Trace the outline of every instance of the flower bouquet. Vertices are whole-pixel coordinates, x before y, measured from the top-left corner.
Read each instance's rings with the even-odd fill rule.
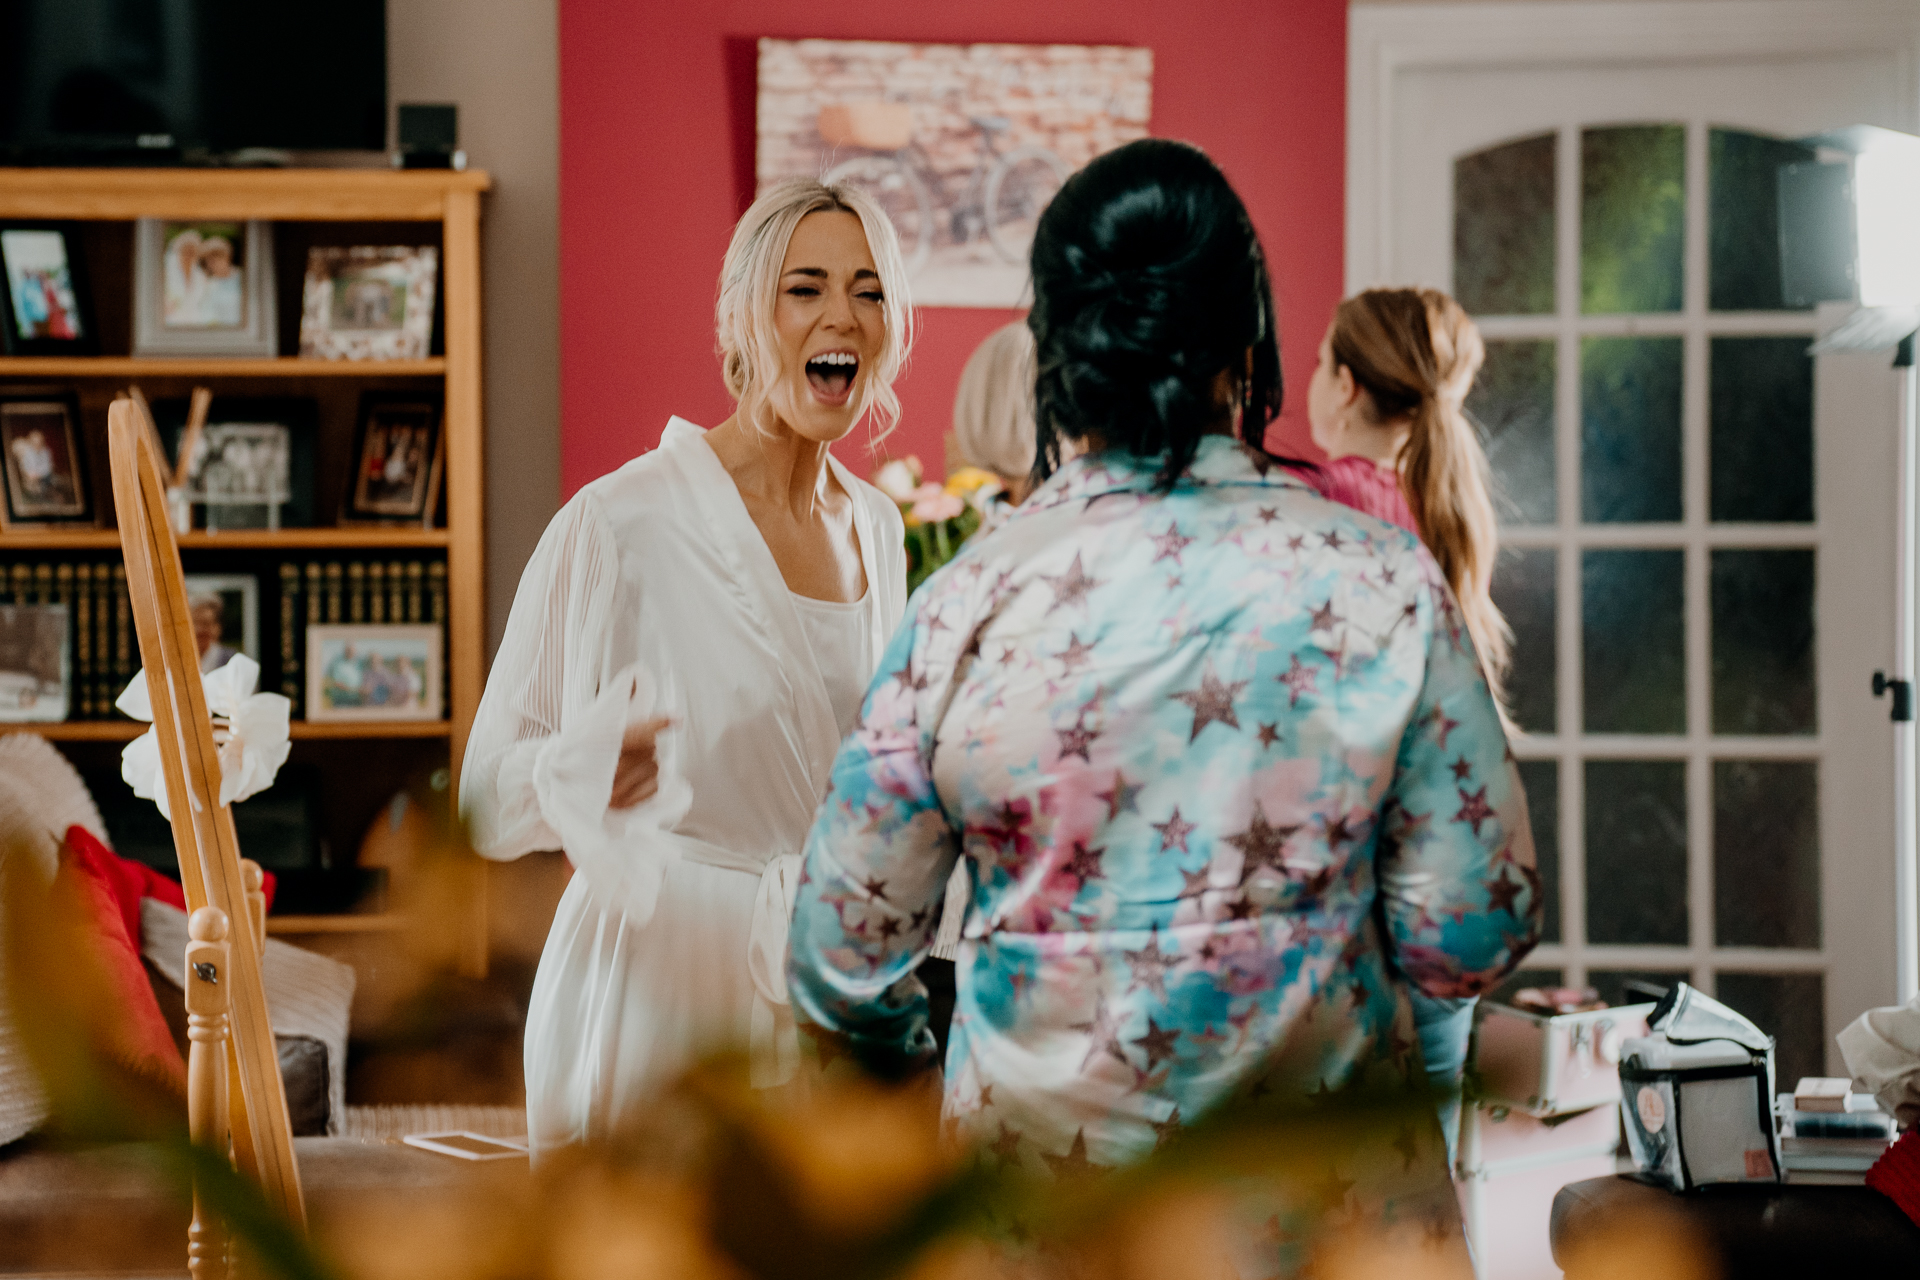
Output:
[[[871,482],[900,506],[906,527],[905,542],[908,559],[907,587],[911,594],[924,580],[954,557],[963,543],[983,526],[992,503],[1004,489],[997,475],[976,467],[960,468],[943,484],[923,480],[924,469],[917,457],[910,455],[886,462],[875,471]]]

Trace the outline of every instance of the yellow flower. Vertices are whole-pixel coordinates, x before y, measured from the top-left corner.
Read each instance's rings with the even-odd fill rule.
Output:
[[[981,468],[968,466],[961,468],[948,477],[944,486],[946,493],[958,496],[964,496],[985,485],[998,483],[998,477],[993,473]]]

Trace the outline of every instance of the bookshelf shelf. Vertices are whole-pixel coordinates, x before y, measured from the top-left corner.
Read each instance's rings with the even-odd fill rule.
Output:
[[[449,530],[412,527],[378,527],[368,526],[213,532],[198,531],[178,537],[181,550],[324,550],[442,548],[450,546]],[[91,529],[69,532],[47,530],[0,533],[0,553],[46,551],[119,551],[120,541],[116,530]]]
[[[291,737],[296,740],[383,739],[444,739],[450,737],[451,727],[447,721],[336,722],[315,723],[296,720],[291,726]]]
[[[443,739],[450,737],[451,727],[447,721],[334,722],[318,723],[295,721],[289,726],[292,740],[356,740]],[[53,741],[131,741],[147,729],[146,723],[127,720],[46,723],[0,724],[0,734],[16,731],[34,733]]]
[[[291,358],[76,357],[14,357],[0,357],[0,377],[24,377],[64,379],[97,378],[231,377],[236,378],[342,377],[363,378],[404,377],[440,377],[446,374],[446,360],[442,357],[405,361],[344,361]]]
[[[347,914],[332,915],[307,915],[267,916],[266,931],[269,936],[284,935],[351,934],[403,932],[413,927],[411,919],[398,913]]]

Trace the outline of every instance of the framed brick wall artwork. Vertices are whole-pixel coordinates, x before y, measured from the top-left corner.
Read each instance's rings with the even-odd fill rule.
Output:
[[[1068,176],[1095,156],[1147,134],[1150,115],[1152,52],[1125,46],[952,44],[762,39],[759,43],[756,124],[756,184],[759,192],[786,178],[811,175],[860,187],[885,210],[899,234],[916,305],[1010,307],[1022,305],[1027,291],[1027,258],[1038,217]]]

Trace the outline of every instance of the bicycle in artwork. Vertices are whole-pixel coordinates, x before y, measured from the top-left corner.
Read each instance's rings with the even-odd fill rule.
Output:
[[[912,106],[899,102],[831,104],[821,109],[818,120],[819,135],[830,148],[856,147],[865,152],[834,165],[823,177],[827,183],[852,185],[868,193],[893,222],[910,275],[928,264],[937,240],[963,247],[984,239],[1000,259],[1013,266],[1025,264],[1039,216],[1072,171],[1060,156],[1045,146],[1019,145],[1001,149],[1012,130],[1012,120],[998,115],[967,115],[979,146],[972,168],[960,183],[957,197],[946,196],[953,179],[942,179],[925,149],[913,137]]]

